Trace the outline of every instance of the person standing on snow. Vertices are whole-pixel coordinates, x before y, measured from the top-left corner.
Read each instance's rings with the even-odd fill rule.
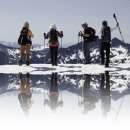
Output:
[[[61,31],[62,32],[57,31],[57,28],[55,24],[52,24],[50,27],[50,31],[46,34],[45,32],[44,34],[44,38],[47,39],[49,38],[49,40],[48,44],[50,48],[51,58],[52,66],[55,66],[53,65],[57,66],[57,60],[58,52],[59,42],[58,37],[62,38],[63,36],[63,32]]]
[[[23,27],[20,33],[20,35],[18,39],[18,43],[20,46],[20,56],[19,65],[21,66],[23,63],[23,58],[26,51],[26,65],[29,66],[30,62],[30,48],[32,44],[31,38],[35,37],[34,36],[32,33],[32,32],[29,28],[29,23],[27,22],[25,22]]]
[[[91,64],[90,52],[91,44],[91,43],[95,41],[93,40],[97,37],[95,37],[95,33],[96,31],[92,28],[87,26],[89,25],[85,22],[86,23],[82,23],[81,25],[83,28],[83,32],[80,31],[79,34],[79,36],[83,37],[84,42],[83,43],[83,51],[85,59],[85,64]]]
[[[101,60],[101,64],[104,65],[105,63],[105,67],[109,67],[110,57],[110,48],[111,44],[110,46],[111,40],[111,31],[112,31],[117,28],[119,24],[117,23],[116,27],[114,28],[110,28],[108,25],[107,21],[103,21],[102,23],[102,27],[98,32],[97,34],[101,33],[101,45],[100,50]],[[106,51],[106,62],[105,60],[105,56],[104,51]]]

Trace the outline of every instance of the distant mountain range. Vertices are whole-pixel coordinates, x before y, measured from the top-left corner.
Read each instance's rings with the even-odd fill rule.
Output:
[[[78,44],[73,45],[66,48],[59,48],[58,61],[58,63],[73,64],[79,63],[83,63],[84,59],[82,52],[82,43],[78,43]],[[111,58],[111,62],[114,63],[130,62],[130,44],[126,43],[123,42],[116,38],[114,38],[113,40],[112,38],[111,52],[110,56]],[[2,42],[1,40],[0,45],[0,65],[9,64],[18,64],[19,54],[19,49],[16,47],[16,43]],[[39,45],[31,49],[31,63],[34,64],[40,64],[44,63],[48,64],[51,63],[50,57],[50,53],[49,48],[45,48],[45,50],[43,46],[39,46]],[[91,49],[91,59],[92,63],[100,63],[100,55],[99,51],[100,45],[99,41],[97,42],[92,44]]]

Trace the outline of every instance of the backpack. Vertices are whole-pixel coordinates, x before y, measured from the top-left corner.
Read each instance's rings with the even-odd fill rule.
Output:
[[[104,26],[106,27],[102,27],[101,34],[101,41],[104,42],[111,42],[111,31],[109,26]]]
[[[98,36],[96,36],[96,32],[95,29],[94,29],[90,27],[88,27],[85,31],[86,34],[90,34],[90,37],[86,38],[88,42],[95,42],[97,40]]]
[[[58,32],[59,31],[55,30],[52,29],[49,33],[49,42],[52,43],[57,43],[58,41]]]
[[[31,40],[29,40],[27,35],[28,33],[28,29],[25,27],[23,27],[23,28],[18,39],[18,44],[21,45],[32,44]]]

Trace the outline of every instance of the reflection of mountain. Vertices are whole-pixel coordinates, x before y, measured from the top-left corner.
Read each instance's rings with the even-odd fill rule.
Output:
[[[82,63],[82,58],[83,58],[81,50],[82,46],[80,42],[79,44],[74,45],[67,48],[61,48],[59,49],[59,53],[58,57],[59,61],[57,62],[62,63]],[[129,48],[130,50],[130,45],[125,43],[124,43],[116,38],[115,37],[112,41],[111,58],[111,62],[129,62],[130,60],[130,53]],[[17,64],[19,55],[19,49],[13,48],[14,47],[9,47],[5,46],[6,44],[5,42],[3,46],[2,44],[4,43],[0,44],[0,58],[3,60],[0,60],[0,64]],[[43,49],[45,48],[42,46],[38,46],[31,50],[31,63],[50,63],[50,53],[48,48]],[[96,63],[100,61],[99,46],[100,45],[98,41],[97,43],[92,44],[91,55],[93,64],[94,63]]]
[[[85,75],[58,75],[57,80],[59,89],[62,91],[69,91],[69,92],[82,95],[82,89],[85,79]],[[111,94],[113,99],[116,100],[125,95],[130,94],[130,86],[129,88],[130,80],[130,76],[118,75],[120,76],[114,75],[110,75],[110,84]],[[10,91],[14,91],[19,89],[19,79],[18,75],[12,75],[4,74],[0,74],[0,94],[3,94]],[[50,85],[51,75],[31,75],[30,77],[31,89],[35,89],[34,90],[42,93],[43,89],[49,90]],[[91,78],[90,86],[90,91],[94,94],[100,96],[100,91],[101,75],[92,75]],[[24,78],[27,78],[25,77],[27,76],[23,75]]]

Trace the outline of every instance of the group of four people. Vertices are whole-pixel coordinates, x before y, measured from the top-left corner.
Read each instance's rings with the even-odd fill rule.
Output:
[[[29,23],[27,22],[25,22],[23,27],[20,33],[20,35],[18,39],[18,44],[21,45],[20,48],[20,56],[19,65],[22,65],[23,63],[23,59],[25,51],[26,51],[26,65],[29,65],[30,63],[30,47],[32,43],[31,38],[35,37],[29,28]],[[111,31],[115,29],[118,25],[114,28],[112,29],[107,25],[107,21],[103,21],[102,24],[103,26],[98,33],[100,32],[101,34],[101,45],[100,49],[101,59],[101,64],[105,64],[106,67],[109,67],[109,61],[110,49],[111,35]],[[51,54],[51,58],[52,66],[57,66],[57,59],[59,43],[58,37],[62,38],[63,36],[63,32],[61,31],[57,31],[57,28],[55,24],[54,24],[50,26],[50,31],[46,34],[45,32],[44,35],[44,39],[49,39],[48,45],[49,45],[50,50]],[[89,25],[85,22],[81,24],[83,28],[83,31],[80,31],[78,35],[82,37],[83,37],[84,42],[83,43],[83,51],[85,59],[85,64],[89,64],[91,63],[90,52],[90,47],[91,43],[96,41],[97,38],[95,34],[97,32],[92,28],[87,26]],[[105,62],[105,58],[104,51],[106,51],[106,60]]]

